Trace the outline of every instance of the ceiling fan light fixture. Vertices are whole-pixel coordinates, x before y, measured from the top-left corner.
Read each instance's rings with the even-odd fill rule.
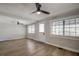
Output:
[[[37,14],[40,14],[42,12],[38,11]]]
[[[42,13],[46,14],[50,14],[50,12],[43,10],[41,10],[42,5],[38,3],[34,4],[36,5],[36,11],[31,12],[33,13],[37,13],[38,15]]]

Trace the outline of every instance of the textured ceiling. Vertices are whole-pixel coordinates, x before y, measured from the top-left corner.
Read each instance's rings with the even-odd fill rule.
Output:
[[[5,4],[1,3],[0,6],[0,15],[7,16],[11,18],[17,19],[13,21],[17,21],[18,20],[25,24],[30,24],[37,21],[44,19],[50,16],[52,16],[63,13],[64,12],[65,12],[75,9],[79,8],[79,4],[75,3],[77,4],[73,3],[75,4],[69,3],[41,3],[42,6],[41,9],[44,10],[48,11],[52,14],[47,15],[42,13],[39,15],[35,13],[34,14],[30,13],[36,10],[35,4],[33,3],[3,3]]]

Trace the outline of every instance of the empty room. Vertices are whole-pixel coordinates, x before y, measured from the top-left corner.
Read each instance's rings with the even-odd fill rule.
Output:
[[[79,3],[0,3],[0,56],[79,56]]]

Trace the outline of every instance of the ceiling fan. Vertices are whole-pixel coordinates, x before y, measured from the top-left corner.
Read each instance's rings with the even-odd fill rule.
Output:
[[[50,12],[39,9],[43,6],[41,4],[37,3],[35,3],[37,9],[35,9],[37,10],[31,13],[35,13],[40,14],[41,12],[45,14],[50,14]]]
[[[20,21],[17,21],[17,25],[23,25],[25,24],[18,22]]]

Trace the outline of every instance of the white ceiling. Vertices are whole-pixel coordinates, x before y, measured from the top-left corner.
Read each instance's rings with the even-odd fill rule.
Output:
[[[10,17],[18,20],[25,24],[30,24],[37,21],[41,20],[50,16],[52,16],[63,13],[64,12],[65,12],[75,9],[79,8],[79,4],[75,3],[74,4],[70,3],[41,3],[42,6],[41,9],[44,10],[48,11],[52,14],[47,15],[42,13],[39,15],[35,13],[34,14],[30,13],[36,10],[35,4],[33,3],[1,3],[0,6],[0,15],[2,15]]]

